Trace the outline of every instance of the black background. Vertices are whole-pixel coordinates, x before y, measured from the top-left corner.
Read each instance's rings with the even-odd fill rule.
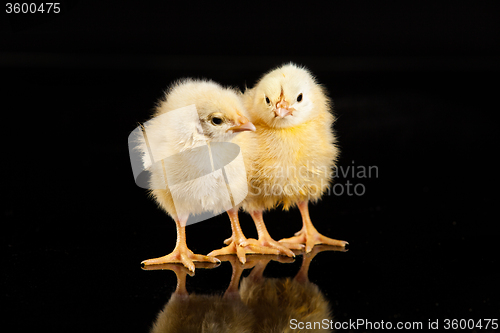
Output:
[[[340,184],[364,184],[364,195],[330,195],[309,209],[317,229],[328,236],[349,241],[349,251],[320,253],[311,265],[309,276],[328,298],[335,320],[412,321],[500,318],[498,258],[498,218],[493,214],[497,198],[498,95],[500,6],[493,1],[464,4],[337,2],[328,6],[301,3],[226,5],[210,2],[155,6],[140,3],[113,5],[92,1],[63,1],[60,14],[2,14],[0,61],[2,88],[2,161],[4,274],[5,321],[16,325],[11,331],[25,332],[32,328],[55,331],[147,331],[175,288],[175,275],[169,271],[143,272],[140,261],[170,252],[175,243],[175,224],[134,184],[127,146],[128,135],[139,123],[147,119],[156,101],[172,81],[182,77],[203,77],[241,88],[253,85],[262,73],[289,60],[308,67],[331,94],[338,119],[335,126],[342,152],[338,166],[377,166],[378,175],[369,179],[349,176],[335,180]],[[187,227],[187,244],[196,253],[207,253],[222,246],[222,240],[230,236],[229,219],[224,215]],[[188,277],[188,291],[199,293],[222,293],[230,282],[231,266],[226,262],[212,270],[197,269],[195,277]],[[302,227],[298,210],[265,213],[269,232],[277,239],[290,236]],[[299,255],[293,264],[270,263],[264,275],[276,277],[294,276],[302,259]],[[248,238],[257,236],[250,217],[241,213],[242,226]]]

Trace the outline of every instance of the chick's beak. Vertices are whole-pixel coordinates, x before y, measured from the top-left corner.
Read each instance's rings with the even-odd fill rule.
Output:
[[[274,110],[275,116],[278,117],[283,118],[290,114],[292,110],[290,110],[289,105],[289,103],[283,99],[282,99],[276,104],[276,108]]]
[[[249,121],[246,117],[242,116],[240,116],[237,121],[237,124],[239,125],[229,128],[228,131],[231,130],[234,132],[251,131],[255,131],[256,129],[252,122]]]

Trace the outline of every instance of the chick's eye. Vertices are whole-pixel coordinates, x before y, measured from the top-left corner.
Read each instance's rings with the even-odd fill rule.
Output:
[[[265,99],[267,104],[270,104],[270,100],[266,95],[266,98]]]
[[[303,98],[303,97],[302,93],[300,93],[297,98],[297,102],[301,102]]]
[[[224,122],[223,121],[221,118],[217,117],[213,117],[211,120],[212,124],[216,125],[220,125]]]

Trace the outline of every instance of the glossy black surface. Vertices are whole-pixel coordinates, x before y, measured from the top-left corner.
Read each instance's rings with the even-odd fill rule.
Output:
[[[169,253],[175,244],[175,224],[134,184],[127,147],[127,137],[139,122],[146,120],[157,99],[172,81],[185,76],[206,77],[241,88],[253,85],[262,73],[284,62],[295,61],[309,67],[333,98],[338,119],[335,126],[342,152],[339,167],[357,166],[356,173],[335,180],[345,187],[363,184],[364,195],[330,194],[309,210],[317,229],[327,236],[350,241],[347,252],[325,251],[317,254],[310,264],[308,276],[326,298],[334,320],[340,322],[361,319],[377,322],[427,322],[438,320],[442,329],[446,319],[500,319],[497,231],[497,129],[498,23],[491,16],[496,6],[490,4],[472,8],[399,9],[374,11],[386,18],[380,22],[366,11],[347,7],[330,22],[321,21],[324,29],[331,28],[331,50],[314,45],[308,52],[294,44],[289,53],[272,49],[268,54],[256,46],[267,32],[258,24],[245,42],[238,40],[230,47],[239,33],[232,30],[209,46],[205,34],[199,50],[175,34],[170,47],[157,42],[167,28],[155,30],[161,20],[152,8],[134,11],[132,6],[121,10],[78,3],[62,18],[40,23],[10,17],[2,34],[5,53],[1,55],[3,90],[3,193],[4,299],[8,305],[4,322],[16,325],[11,331],[26,332],[30,330],[148,332],[176,288],[176,275],[171,271],[145,271],[139,266],[142,260]],[[196,253],[207,253],[220,246],[230,234],[229,219],[224,215],[187,227],[187,244]],[[199,269],[185,282],[188,293],[222,295],[231,282],[232,268],[227,260],[215,269]],[[263,215],[273,238],[289,237],[302,226],[297,209],[288,212],[272,211]],[[263,273],[266,278],[292,278],[299,272],[303,258],[299,253],[293,263],[270,262]],[[250,217],[241,213],[242,228],[248,237],[257,236]],[[319,22],[308,30],[292,29],[302,40],[321,27]],[[359,177],[359,167],[377,167],[371,178]],[[113,12],[115,24],[103,23]],[[186,46],[186,51],[172,51],[176,45]],[[292,44],[293,38],[285,35],[282,42]],[[316,22],[313,12],[307,22]],[[196,34],[188,29],[185,36]],[[454,20],[465,22],[465,28]]]

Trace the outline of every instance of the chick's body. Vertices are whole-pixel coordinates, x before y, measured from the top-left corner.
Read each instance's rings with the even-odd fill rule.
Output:
[[[243,209],[252,215],[259,234],[259,241],[264,245],[277,247],[276,243],[268,234],[263,221],[262,212],[282,205],[285,210],[298,205],[303,221],[303,228],[296,236],[280,242],[290,248],[297,248],[297,244],[304,244],[308,253],[315,244],[323,243],[332,245],[345,246],[346,242],[327,238],[317,232],[309,218],[308,201],[316,202],[325,192],[331,181],[333,168],[339,153],[332,127],[335,118],[331,112],[330,102],[323,88],[317,83],[308,71],[293,64],[288,64],[273,70],[262,77],[255,87],[246,91],[244,95],[244,103],[250,118],[258,129],[246,140],[252,142],[238,142],[244,151],[249,151],[249,193],[242,205]]]
[[[177,83],[167,92],[165,98],[159,103],[151,120],[146,123],[139,147],[143,154],[143,163],[145,168],[151,171],[150,186],[150,193],[160,207],[175,220],[177,228],[177,243],[173,252],[167,256],[143,261],[144,265],[179,262],[194,271],[193,261],[219,262],[216,258],[194,254],[187,248],[184,229],[189,216],[209,212],[217,214],[232,207],[230,198],[227,194],[227,187],[222,169],[214,170],[214,161],[229,160],[226,149],[216,149],[218,143],[232,141],[240,131],[256,130],[244,115],[244,107],[236,91],[228,88],[224,88],[212,81],[186,80]],[[223,169],[231,182],[232,197],[245,196],[247,184],[246,174],[238,169],[237,163],[232,163]]]
[[[285,210],[295,206],[298,202],[308,200],[316,202],[327,189],[331,179],[330,173],[337,155],[337,148],[333,145],[334,137],[330,129],[334,117],[329,112],[322,112],[314,119],[296,126],[287,128],[271,128],[259,121],[256,126],[257,129],[253,138],[256,142],[251,146],[254,150],[251,154],[249,195],[242,205],[245,211],[267,210],[272,209],[281,204]]]

